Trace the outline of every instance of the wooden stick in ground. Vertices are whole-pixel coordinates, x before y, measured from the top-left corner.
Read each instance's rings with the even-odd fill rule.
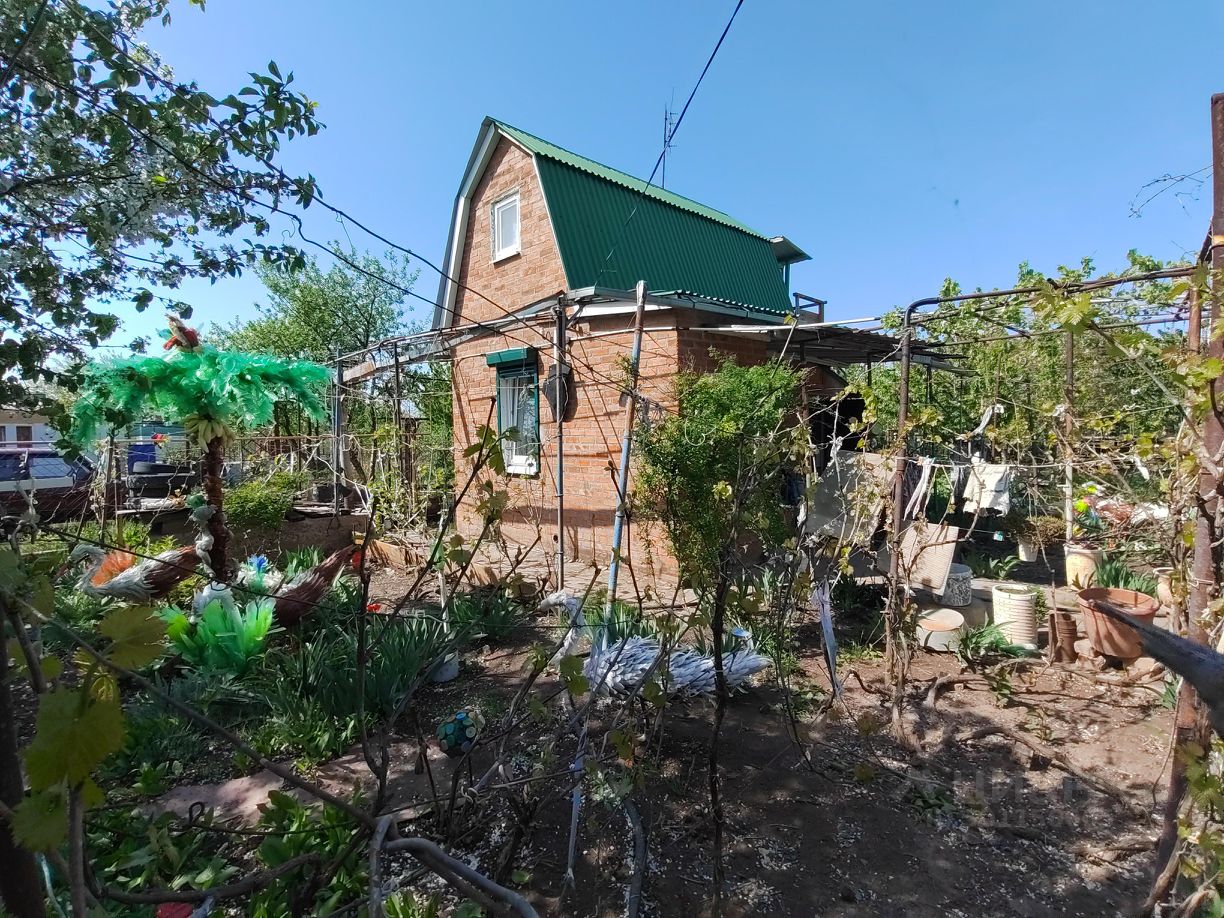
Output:
[[[420,838],[406,838],[385,843],[384,850],[388,852],[405,851],[462,893],[498,915],[516,915],[520,918],[538,918],[538,913],[521,895],[494,882],[467,865],[445,853],[440,847],[431,841]]]

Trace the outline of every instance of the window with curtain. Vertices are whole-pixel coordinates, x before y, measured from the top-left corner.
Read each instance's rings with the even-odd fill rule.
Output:
[[[499,433],[510,433],[502,441],[502,450],[507,472],[532,476],[539,471],[538,376],[536,368],[523,365],[513,367],[499,368],[497,376],[497,398]]]

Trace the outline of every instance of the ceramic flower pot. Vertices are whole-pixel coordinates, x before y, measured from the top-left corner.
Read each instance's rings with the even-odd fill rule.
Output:
[[[1086,634],[1093,648],[1100,653],[1125,660],[1135,659],[1142,655],[1142,645],[1134,629],[1095,610],[1094,603],[1102,600],[1107,601],[1140,620],[1150,624],[1161,606],[1156,598],[1135,591],[1115,588],[1090,588],[1079,591],[1078,600],[1084,620]]]
[[[1021,562],[1027,563],[1039,560],[1040,550],[1036,543],[1029,539],[1021,539],[1018,543],[1018,556]]]
[[[1036,617],[1036,592],[1032,587],[1010,584],[997,584],[992,589],[993,620],[1005,637],[1013,644],[1035,648],[1038,641],[1038,633]]]
[[[1097,568],[1103,557],[1103,551],[1092,547],[1068,543],[1064,546],[1065,554],[1065,565],[1066,581],[1068,585],[1080,589],[1091,588],[1095,582]]]

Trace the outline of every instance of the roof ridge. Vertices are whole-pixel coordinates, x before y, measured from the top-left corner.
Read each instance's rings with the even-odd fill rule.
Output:
[[[768,241],[770,237],[744,224],[724,212],[677,193],[650,183],[643,179],[563,147],[537,135],[490,116],[490,121],[500,129],[530,148],[533,154],[546,156],[573,168],[577,168],[669,205],[674,206],[748,234]],[[528,144],[524,138],[536,143]]]

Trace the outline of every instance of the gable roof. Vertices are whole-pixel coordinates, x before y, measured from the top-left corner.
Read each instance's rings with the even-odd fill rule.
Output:
[[[738,307],[748,316],[774,320],[792,309],[775,238],[766,237],[724,213],[577,154],[503,122],[486,117],[460,190],[447,248],[447,274],[455,276],[467,223],[467,195],[475,188],[499,137],[505,137],[532,155],[569,288],[604,287],[630,289],[643,277],[653,292],[685,295],[700,309],[703,301]],[[433,327],[453,322],[454,285],[442,279]]]

